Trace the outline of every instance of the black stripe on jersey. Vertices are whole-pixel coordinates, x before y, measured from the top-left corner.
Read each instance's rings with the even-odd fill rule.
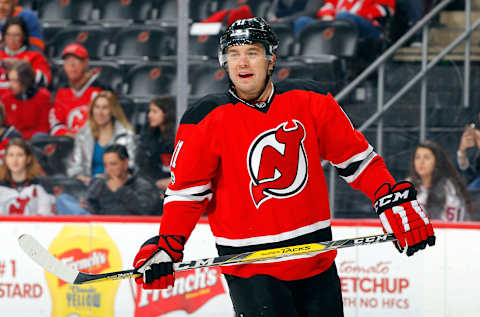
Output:
[[[336,167],[336,169],[339,175],[343,177],[347,177],[352,175],[356,172],[363,161],[362,159],[361,161],[357,161],[350,164],[345,168],[342,168]]]
[[[225,246],[217,244],[216,246],[219,253],[219,255],[224,255],[237,254],[246,252],[264,250],[273,248],[277,248],[291,246],[303,244],[312,243],[332,240],[332,236],[331,227],[321,229],[314,232],[290,239],[278,242],[261,244],[242,247],[235,247]]]
[[[276,93],[279,94],[294,90],[304,90],[322,94],[327,94],[328,92],[323,89],[320,85],[320,83],[312,80],[298,79],[286,79],[279,82],[275,83]]]
[[[200,99],[191,105],[184,114],[181,120],[180,124],[197,124],[207,116],[211,112],[218,107],[232,103],[232,98],[226,93],[222,94],[211,94],[204,97]]]

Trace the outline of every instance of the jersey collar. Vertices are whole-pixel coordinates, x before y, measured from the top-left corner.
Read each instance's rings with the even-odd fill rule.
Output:
[[[233,97],[237,102],[240,102],[250,107],[265,113],[267,112],[273,100],[274,95],[275,91],[275,87],[272,82],[271,84],[272,88],[271,92],[270,94],[266,101],[257,102],[253,104],[239,97],[231,87],[228,91],[229,95]]]

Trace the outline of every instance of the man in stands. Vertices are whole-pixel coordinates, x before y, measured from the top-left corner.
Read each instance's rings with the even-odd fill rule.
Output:
[[[89,209],[93,214],[128,215],[160,215],[162,210],[162,203],[159,190],[151,182],[136,174],[130,174],[129,169],[129,156],[126,146],[119,144],[113,144],[106,147],[103,155],[103,159],[105,168],[105,178],[101,177],[95,178],[88,187],[87,194],[87,204]]]
[[[8,17],[13,16],[17,16],[22,17],[25,21],[27,25],[29,33],[29,41],[32,49],[37,50],[43,51],[45,47],[42,28],[38,18],[34,12],[30,10],[22,8],[21,6],[16,6],[17,1],[13,0],[0,0],[0,29]]]
[[[344,19],[349,20],[357,26],[360,38],[369,40],[380,41],[383,35],[382,24],[394,14],[395,6],[395,0],[374,0],[360,1],[356,0],[350,1],[326,0],[324,4],[317,13],[317,17],[322,20]]]
[[[87,120],[88,114],[88,108],[92,99],[101,91],[107,88],[99,83],[97,80],[99,73],[94,71],[88,71],[89,63],[89,56],[87,50],[81,44],[73,43],[65,47],[62,53],[63,64],[64,70],[68,79],[68,85],[59,87],[56,94],[53,108],[50,114],[50,130],[52,135],[57,136],[64,135],[74,137],[80,128],[84,125]]]

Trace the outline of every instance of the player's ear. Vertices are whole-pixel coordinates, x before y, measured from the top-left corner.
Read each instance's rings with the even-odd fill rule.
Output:
[[[272,73],[276,63],[276,55],[275,53],[272,57],[272,58],[269,64],[269,71],[270,75]]]
[[[272,57],[272,63],[271,61],[272,67],[272,71],[273,69],[274,65],[275,67],[277,55],[275,53]]]

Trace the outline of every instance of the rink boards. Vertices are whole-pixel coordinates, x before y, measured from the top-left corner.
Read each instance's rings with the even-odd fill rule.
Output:
[[[23,254],[17,243],[17,237],[24,232],[34,236],[59,259],[82,270],[97,273],[131,268],[131,263],[140,244],[157,233],[160,218],[130,217],[41,217],[2,217],[0,223],[3,251],[0,255],[0,305],[3,316],[136,316],[165,316],[169,317],[194,316],[234,316],[225,282],[218,268],[207,268],[177,273],[175,288],[161,291],[142,291],[133,280],[107,282],[78,287],[63,283],[44,271]],[[471,316],[480,314],[480,302],[478,298],[478,285],[480,281],[480,246],[480,223],[466,223],[454,225],[436,222],[437,245],[410,258],[400,253],[389,243],[339,250],[336,261],[342,284],[345,316],[457,316]],[[186,246],[185,260],[217,256],[214,240],[206,220],[202,218]],[[378,221],[374,220],[353,221],[337,220],[333,222],[334,240],[381,233]]]

